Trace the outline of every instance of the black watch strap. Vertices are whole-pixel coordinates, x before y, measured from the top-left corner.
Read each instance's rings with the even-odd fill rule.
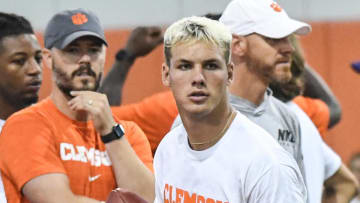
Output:
[[[123,128],[120,124],[116,124],[118,125],[115,125],[110,133],[106,135],[102,136],[101,137],[102,142],[105,144],[110,142],[114,140],[120,139],[125,133]]]

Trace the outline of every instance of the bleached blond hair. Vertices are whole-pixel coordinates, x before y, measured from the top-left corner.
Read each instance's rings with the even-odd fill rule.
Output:
[[[232,35],[230,31],[221,22],[209,19],[205,17],[192,16],[193,17],[184,18],[174,23],[169,27],[167,29],[164,35],[164,49],[165,59],[168,66],[170,66],[171,52],[171,48],[175,46],[179,43],[182,43],[198,41],[204,41],[213,44],[220,47],[223,51],[226,63],[230,63],[231,53],[231,47]]]

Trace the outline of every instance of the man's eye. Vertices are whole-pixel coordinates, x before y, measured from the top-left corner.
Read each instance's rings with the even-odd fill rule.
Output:
[[[26,60],[27,59],[21,58],[23,59],[16,59],[11,62],[15,64],[17,65],[22,66],[25,64]]]
[[[35,56],[35,59],[38,64],[41,64],[42,60],[42,56],[40,54],[39,56]]]
[[[191,68],[191,65],[189,64],[180,64],[178,67],[178,69],[185,70],[187,70]]]
[[[74,47],[70,47],[66,49],[65,52],[69,53],[74,54],[79,52],[79,49]]]
[[[210,70],[214,70],[219,68],[219,66],[215,63],[208,63],[210,64],[206,64],[205,67],[206,69]]]
[[[95,47],[97,48],[90,48],[89,51],[90,54],[95,54],[100,53],[101,49],[102,48]]]
[[[266,38],[264,38],[266,42],[272,45],[274,45],[287,40],[287,38],[282,38],[278,39],[265,37]]]

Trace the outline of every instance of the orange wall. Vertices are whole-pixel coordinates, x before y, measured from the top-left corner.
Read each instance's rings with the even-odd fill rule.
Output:
[[[360,123],[357,123],[360,113],[360,75],[356,74],[350,67],[350,63],[354,61],[360,60],[360,22],[353,22],[339,23],[312,23],[313,31],[310,35],[303,38],[302,43],[305,50],[308,63],[318,71],[322,75],[338,98],[341,104],[343,112],[343,116],[341,121],[329,134],[325,139],[334,150],[339,153],[346,163],[352,154],[360,151]]]
[[[351,70],[349,64],[353,61],[360,60],[360,22],[352,22],[350,23],[312,23],[313,31],[310,35],[302,38],[302,42],[308,63],[321,74],[330,86],[340,101],[343,111],[343,116],[341,121],[329,134],[325,139],[330,146],[347,162],[353,152],[360,151],[360,124],[356,124],[360,113],[360,103],[360,75],[358,75]],[[129,103],[137,101],[147,96],[166,89],[161,85],[161,66],[163,59],[162,48],[159,47],[148,56],[137,60],[130,72],[124,87],[123,103]],[[117,49],[123,47],[129,34],[128,30],[107,30],[106,35],[109,45],[105,72],[107,72],[114,60],[114,56]],[[44,68],[44,83],[40,93],[41,99],[50,93],[50,72],[48,68]],[[39,33],[40,41],[42,41],[41,35]]]

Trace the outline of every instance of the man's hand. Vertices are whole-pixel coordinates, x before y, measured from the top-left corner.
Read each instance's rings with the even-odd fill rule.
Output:
[[[113,128],[116,124],[113,117],[108,100],[106,95],[97,92],[89,91],[71,91],[71,95],[75,97],[69,101],[68,104],[71,110],[76,111],[82,111],[86,112],[90,115],[95,127],[96,131],[101,135],[105,135],[111,132]]]
[[[158,27],[152,26],[154,27],[138,27],[133,30],[129,38],[125,48],[128,52],[136,57],[143,56],[147,55],[149,53],[158,45],[162,43],[163,39],[162,30]]]

